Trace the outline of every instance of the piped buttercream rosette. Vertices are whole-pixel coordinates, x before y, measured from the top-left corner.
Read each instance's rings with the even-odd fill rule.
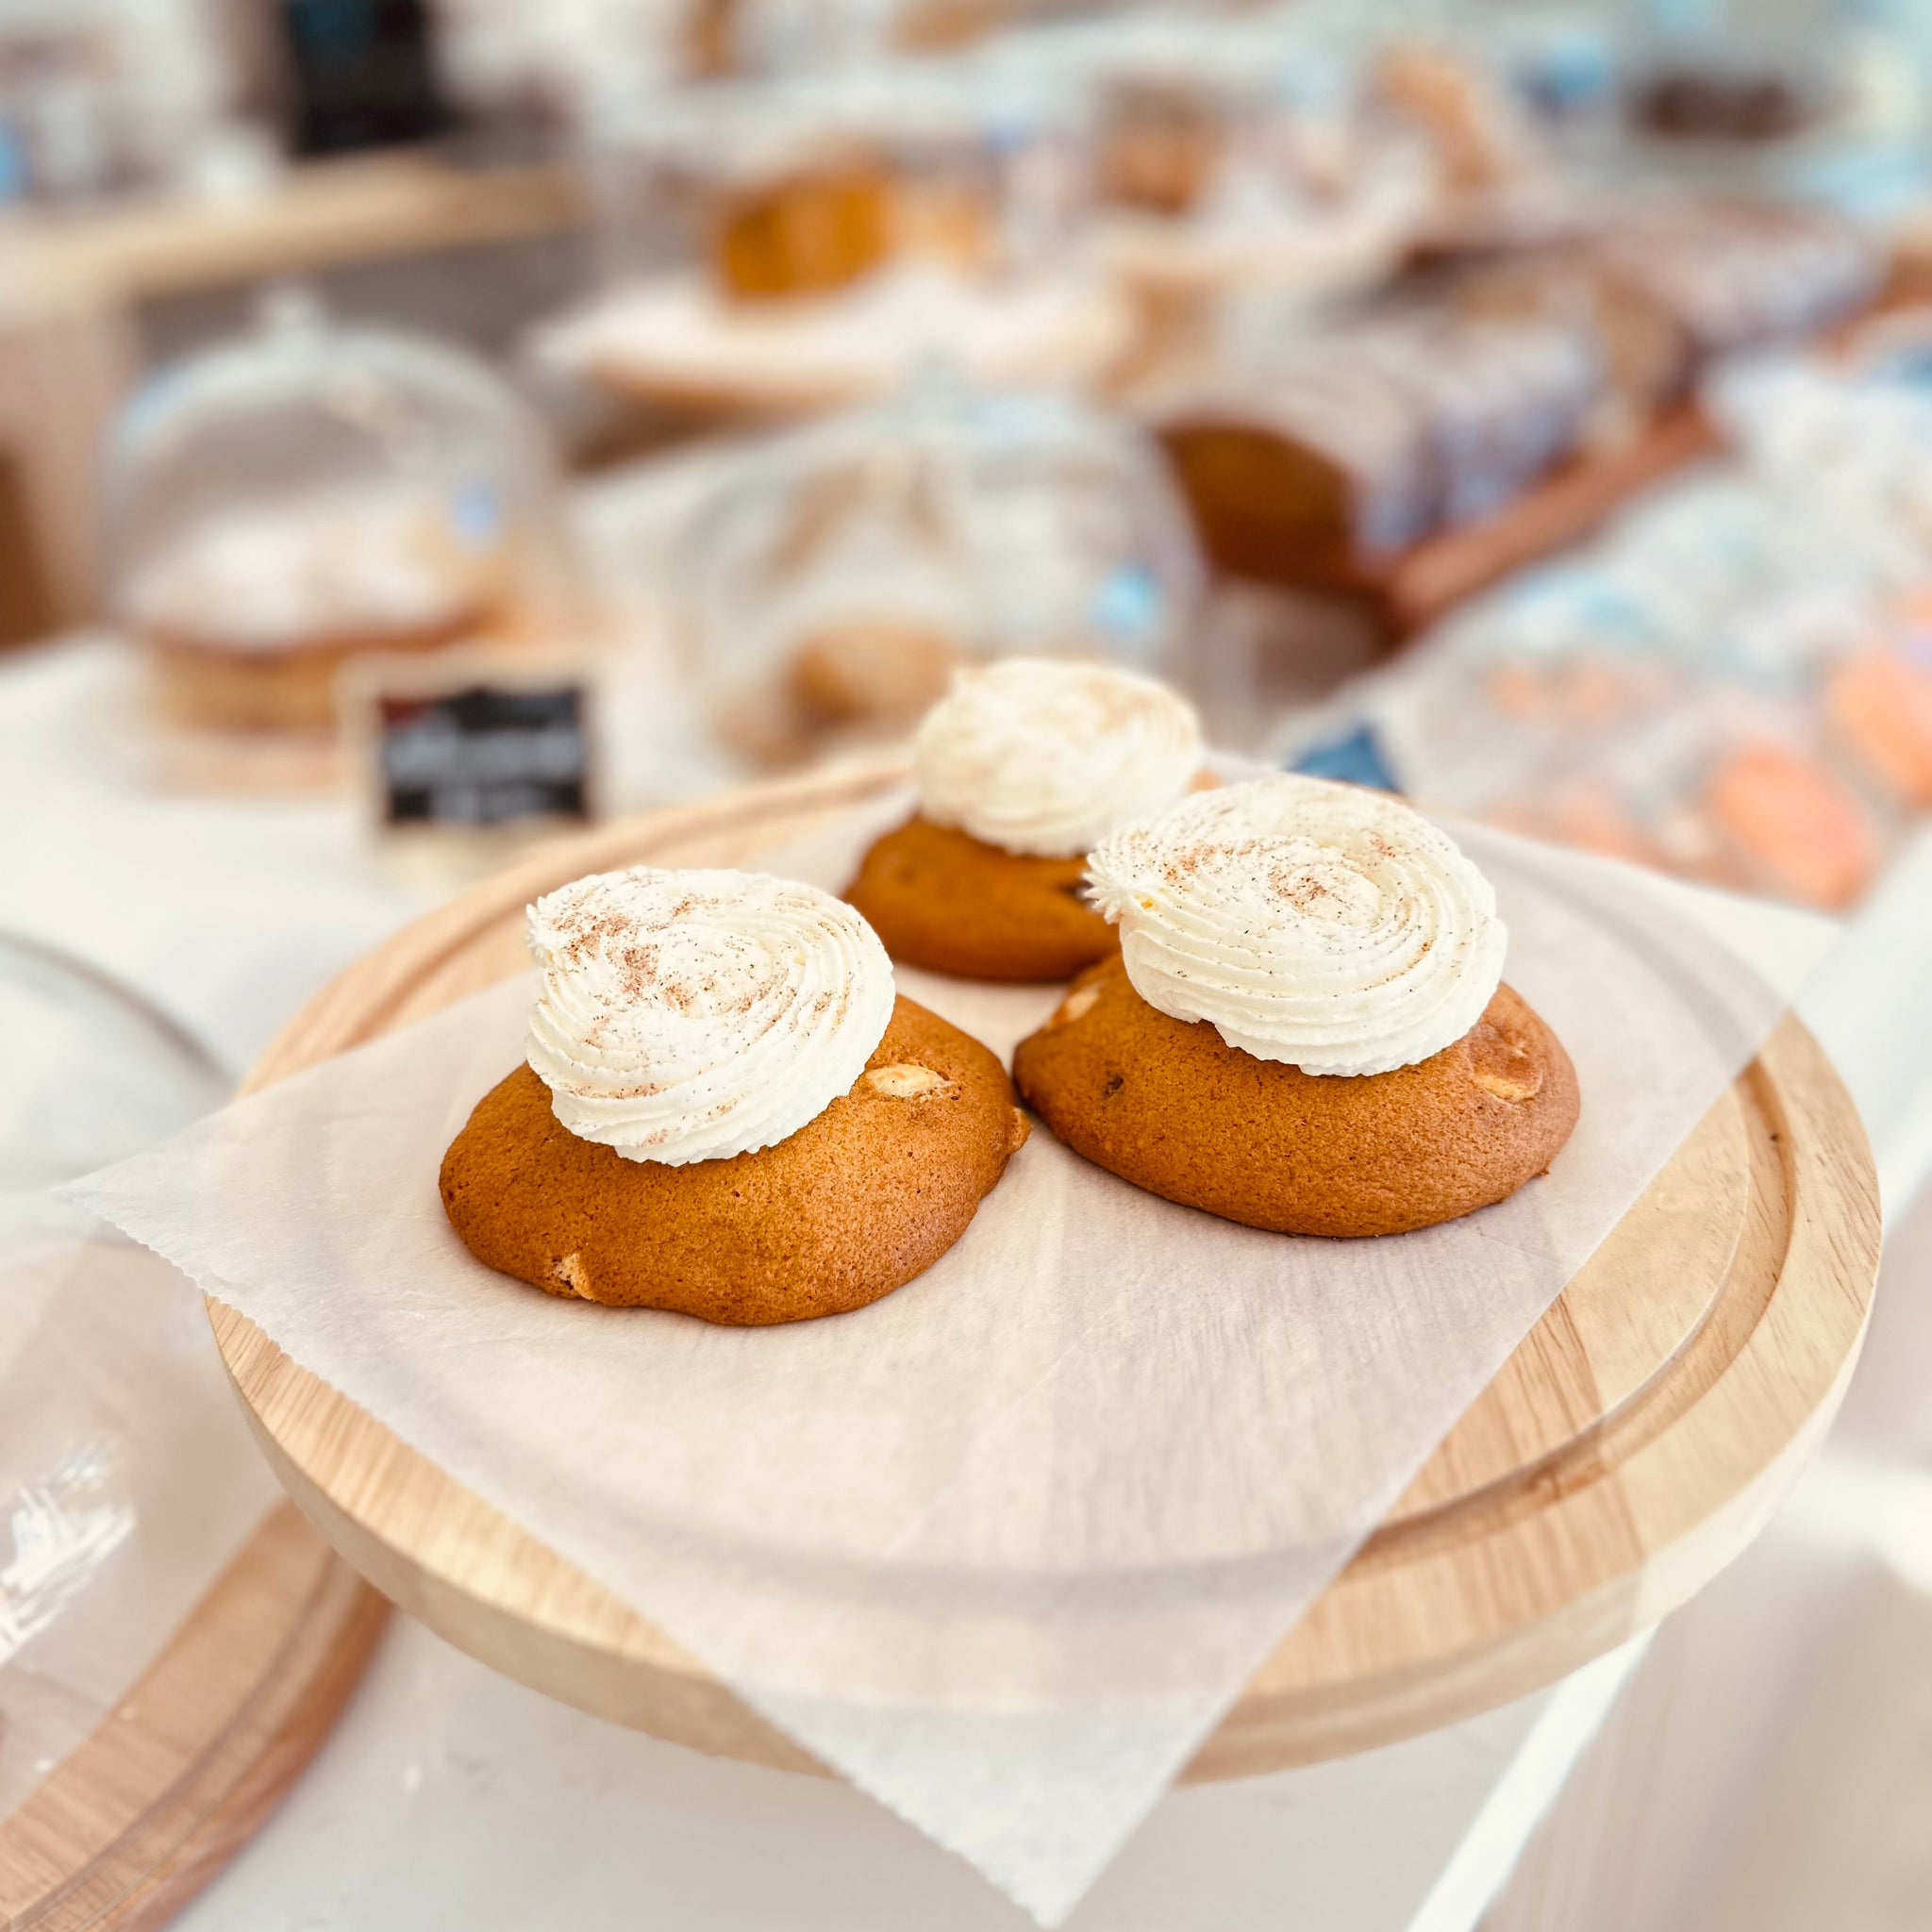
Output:
[[[1124,962],[1134,989],[1154,1008],[1177,1019],[1210,1022],[1229,1046],[1316,1074],[1370,1075],[1424,1060],[1473,1028],[1500,984],[1507,937],[1490,883],[1454,841],[1412,808],[1383,792],[1296,775],[1277,774],[1189,797],[1157,819],[1116,832],[1089,858],[1092,902],[1121,928]]]
[[[1011,853],[1042,857],[1076,857],[1124,824],[1162,809],[1184,793],[1202,764],[1202,740],[1194,711],[1179,695],[1154,680],[1088,661],[1016,658],[958,673],[949,694],[929,711],[915,739],[915,773],[923,816]]]
[[[640,867],[583,877],[537,901],[528,910],[528,942],[543,977],[527,1041],[527,1062],[551,1091],[554,1115],[573,1135],[610,1146],[627,1159],[678,1166],[770,1147],[799,1130],[854,1085],[886,1031],[896,1000],[891,967],[876,936],[854,909],[816,888],[762,874],[719,870],[670,871]]]

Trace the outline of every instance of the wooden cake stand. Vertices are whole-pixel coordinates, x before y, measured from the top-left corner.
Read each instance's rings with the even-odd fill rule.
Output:
[[[267,1518],[112,1715],[0,1825],[0,1924],[9,1932],[144,1932],[167,1924],[242,1846],[308,1761],[358,1680],[389,1607],[288,1503]]]
[[[1237,1776],[1356,1751],[1440,1724],[1525,1693],[1616,1645],[1690,1596],[1748,1542],[1820,1441],[1845,1387],[1864,1328],[1880,1244],[1874,1167],[1851,1102],[1810,1036],[1789,1018],[1448,1437],[1384,1524],[1261,1671],[1190,1767],[1193,1779]],[[705,1750],[803,1771],[815,1763],[632,1611],[288,1358],[242,1316],[210,1304],[220,1346],[269,1456],[294,1498],[369,1580],[460,1647],[513,1677],[606,1717]],[[525,966],[520,917],[526,901],[572,876],[625,863],[727,865],[748,861],[899,781],[903,767],[879,765],[757,789],[552,846],[410,927],[345,974],[289,1027],[254,1073],[257,1087],[416,1020]]]

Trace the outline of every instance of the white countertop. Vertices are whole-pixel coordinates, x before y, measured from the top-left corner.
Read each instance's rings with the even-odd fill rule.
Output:
[[[585,1932],[1021,1932],[1032,1923],[966,1867],[843,1784],[707,1757],[590,1718],[492,1674],[399,1615],[344,1718],[291,1797],[240,1857],[176,1922],[187,1932],[522,1932],[568,1925]],[[1068,1924],[1072,1932],[1212,1932],[1296,1924],[1333,1932],[1467,1932],[1533,1822],[1591,1735],[1635,1653],[1618,1652],[1564,1687],[1402,1745],[1300,1771],[1170,1793]]]

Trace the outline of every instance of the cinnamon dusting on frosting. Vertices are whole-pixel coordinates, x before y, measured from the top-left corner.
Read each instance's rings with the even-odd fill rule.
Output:
[[[810,886],[736,872],[667,872],[641,867],[581,879],[538,902],[529,912],[530,945],[543,974],[543,991],[532,1015],[528,1061],[550,1089],[557,1119],[578,1137],[610,1145],[625,1158],[677,1165],[750,1151],[790,1136],[852,1086],[885,1030],[895,998],[889,963],[875,937],[854,910]]]
[[[1423,1060],[1470,1031],[1499,983],[1507,939],[1488,882],[1452,841],[1413,809],[1383,793],[1281,774],[1187,798],[1163,816],[1115,834],[1089,860],[1093,903],[1122,929],[1124,960],[1132,985],[1149,1004],[1175,1018],[1210,1021],[1230,1046],[1317,1074],[1367,1074]]]

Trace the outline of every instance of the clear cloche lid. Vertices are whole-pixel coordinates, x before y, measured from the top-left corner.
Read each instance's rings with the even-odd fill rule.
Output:
[[[1184,513],[1146,445],[1129,429],[1062,395],[981,391],[933,373],[892,406],[835,418],[756,451],[697,517],[685,548],[678,600],[699,682],[722,737],[738,749],[774,762],[808,756],[851,735],[891,735],[908,727],[961,662],[1012,654],[1090,655],[1141,670],[1169,670],[1199,588],[1199,565]]]
[[[108,498],[116,611],[136,634],[240,653],[275,651],[314,641],[488,622],[508,598],[552,590],[562,568],[555,468],[542,429],[519,398],[483,365],[449,345],[402,333],[333,323],[306,293],[285,289],[270,296],[253,331],[162,371],[139,392],[119,422],[108,449]]]
[[[85,963],[25,936],[0,931],[0,1050],[10,1072],[0,1087],[0,1249],[23,1231],[63,1226],[45,1191],[148,1146],[222,1103],[230,1083],[201,1045],[137,994]]]
[[[620,72],[608,76],[590,115],[590,145],[601,254],[610,280],[704,267],[734,293],[760,292],[736,285],[734,247],[816,255],[841,253],[852,281],[896,263],[931,261],[966,275],[1038,266],[1046,235],[1063,240],[1079,200],[1065,154],[1075,136],[1077,99],[1012,59],[970,61],[874,60],[774,80],[727,79],[675,90]],[[811,282],[772,292],[823,292]]]

